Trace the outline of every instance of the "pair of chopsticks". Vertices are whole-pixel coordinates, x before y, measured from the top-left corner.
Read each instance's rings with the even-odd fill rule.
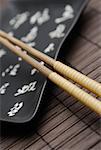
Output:
[[[98,96],[101,97],[101,84],[91,79],[85,75],[66,65],[58,61],[57,61],[41,52],[31,47],[19,40],[13,37],[12,37],[3,31],[0,30],[0,42],[5,46],[8,48],[17,55],[21,57],[23,59],[28,63],[38,70],[50,80],[61,88],[68,93],[77,99],[85,105],[91,109],[98,114],[101,115],[101,101],[97,100],[97,99],[75,85],[65,78],[66,77],[70,79],[74,81],[80,85],[87,89]],[[30,54],[37,58],[38,59],[43,61],[53,68],[56,71],[53,71],[47,67],[41,64],[36,60],[29,55],[25,53],[23,53],[22,49],[25,50]],[[21,49],[17,50],[16,46],[19,46]],[[57,74],[60,73],[61,75]],[[64,76],[66,76],[65,77],[61,77]],[[57,72],[59,73],[56,73]]]

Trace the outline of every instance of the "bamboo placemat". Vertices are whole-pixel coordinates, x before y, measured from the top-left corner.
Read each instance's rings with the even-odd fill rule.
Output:
[[[101,147],[101,135],[100,137],[101,129],[100,118],[94,113],[87,108],[82,105],[78,102],[76,102],[74,98],[66,94],[66,93],[55,87],[54,86],[54,90],[48,97],[48,103],[46,108],[44,108],[44,114],[42,118],[39,122],[37,131],[32,130],[29,132],[25,131],[25,135],[15,135],[12,133],[8,134],[8,128],[5,128],[5,134],[1,130],[2,135],[0,137],[0,146],[1,150],[25,150],[23,149],[30,150],[51,150],[55,149],[60,150],[88,150],[86,149],[93,150],[99,150]],[[73,42],[70,53],[66,57],[67,63],[68,61],[78,69],[90,77],[100,82],[101,82],[101,0],[90,0],[88,5],[81,20],[81,28],[79,33],[76,38]]]

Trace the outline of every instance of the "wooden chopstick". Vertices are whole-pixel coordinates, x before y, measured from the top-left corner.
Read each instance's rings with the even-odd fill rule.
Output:
[[[89,90],[98,96],[101,97],[101,84],[90,78],[74,69],[58,61],[57,61],[50,57],[39,51],[34,48],[31,47],[17,39],[8,35],[8,34],[3,31],[0,30],[0,36],[1,36],[7,39],[13,43],[19,46],[23,49],[24,49],[30,53],[37,58],[45,62],[49,65],[51,66],[58,72],[62,75],[66,77],[71,79],[72,80],[76,82],[82,86]]]
[[[23,51],[19,49],[20,50],[16,49],[16,46],[11,43],[6,39],[0,36],[0,42],[5,46],[8,48],[17,55],[19,56],[23,59],[28,63],[38,70],[54,83],[64,90],[68,93],[75,97],[77,99],[85,105],[91,109],[98,114],[101,115],[101,101],[98,100],[78,87],[58,74],[55,72],[54,72],[45,66],[44,66],[37,61],[27,54],[23,53]]]

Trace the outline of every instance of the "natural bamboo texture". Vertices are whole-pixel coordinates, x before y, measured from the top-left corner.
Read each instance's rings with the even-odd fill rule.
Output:
[[[98,114],[101,115],[101,101],[98,100],[81,89],[69,81],[64,78],[58,74],[49,69],[41,64],[37,61],[27,54],[24,54],[22,50],[20,50],[16,49],[15,45],[12,44],[7,40],[1,37],[0,38],[0,42],[8,48],[13,52],[19,56],[34,67],[35,68],[37,69],[49,79],[54,83],[64,90],[68,93],[75,97],[77,99],[85,105],[91,109]]]
[[[81,89],[79,88],[75,85],[70,82],[56,73],[55,72],[51,72],[53,73],[50,73],[48,78],[54,83],[60,87],[65,91],[69,93],[71,95],[77,99],[82,103],[91,109],[96,112],[99,112],[100,116],[101,114],[101,101],[99,101],[92,96]]]
[[[83,86],[87,89],[91,91],[97,95],[101,97],[101,84],[97,82],[94,80],[93,80],[85,75],[83,74],[82,74],[74,69],[68,66],[67,66],[64,64],[58,61],[57,60],[54,64],[54,66],[53,66],[56,71],[57,71],[66,77],[67,77],[74,81]]]
[[[12,125],[8,126],[1,122],[0,146],[1,150],[23,150],[21,149],[30,150],[51,150],[55,149],[60,150],[101,150],[101,120],[99,116],[81,104],[72,97],[64,92],[64,91],[57,88],[52,87],[48,93],[48,101],[46,105],[48,107],[44,107],[41,112],[44,114],[35,121],[32,121],[32,126],[30,127],[27,123],[27,128],[29,128],[28,132],[24,132],[26,128],[22,128],[22,125],[20,132],[18,125]],[[80,22],[80,26],[82,29],[78,31],[80,33],[74,41],[71,46],[70,53],[66,58],[66,62],[67,60],[81,71],[86,73],[88,77],[89,76],[97,81],[101,82],[101,23],[101,0],[90,0]],[[33,127],[33,123],[37,125],[36,121],[38,122],[38,128]],[[5,30],[8,23],[8,21],[5,25]],[[80,3],[80,0],[76,1]],[[54,6],[54,2],[53,2],[52,6]],[[7,11],[10,13],[10,10]],[[24,26],[27,28],[27,25]],[[16,31],[20,31],[19,29]],[[50,92],[51,90],[52,88],[52,92]],[[19,3],[20,6],[20,0]],[[62,9],[62,4],[61,7]],[[68,43],[68,38],[67,41]],[[4,19],[5,22],[5,18]]]
[[[57,71],[62,75],[66,77],[71,79],[72,80],[76,82],[82,86],[89,90],[98,96],[101,97],[101,84],[97,82],[92,79],[91,79],[85,75],[70,67],[65,65],[62,63],[58,61],[57,61],[43,53],[37,50],[36,49],[29,46],[17,39],[8,35],[8,34],[3,31],[0,31],[0,36],[1,36],[7,39],[13,43],[19,46],[23,49],[24,49],[30,53],[37,58],[45,62],[50,65]]]

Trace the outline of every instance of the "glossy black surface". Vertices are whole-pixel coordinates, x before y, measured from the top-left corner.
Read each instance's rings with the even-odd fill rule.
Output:
[[[55,43],[55,50],[47,54],[56,59],[57,58],[62,46],[64,42],[68,42],[68,37],[78,20],[78,19],[86,4],[87,0],[56,0],[31,0],[19,0],[15,1],[10,1],[5,10],[1,10],[1,23],[0,28],[6,31],[7,32],[13,31],[15,37],[19,38],[19,39],[28,33],[30,29],[34,26],[38,26],[39,30],[38,36],[35,40],[36,43],[35,48],[36,48],[43,52],[46,47],[51,43]],[[24,123],[29,121],[33,118],[34,118],[36,114],[38,109],[44,92],[45,92],[47,80],[45,77],[37,72],[33,75],[30,74],[32,67],[25,62],[23,61],[19,61],[17,56],[9,51],[7,48],[0,46],[0,48],[4,48],[6,50],[7,54],[0,60],[1,64],[0,72],[2,73],[5,69],[12,65],[20,64],[21,67],[18,71],[16,76],[10,76],[8,72],[5,77],[1,77],[1,87],[4,83],[8,82],[10,85],[4,95],[0,95],[0,103],[1,107],[0,120],[14,123]],[[61,38],[57,38],[51,39],[48,34],[52,31],[56,29],[57,25],[54,21],[57,18],[61,17],[61,16],[64,11],[65,6],[68,5],[68,4],[72,6],[74,10],[74,16],[73,18],[63,22],[60,24],[64,24],[66,27],[65,32],[65,36]],[[29,19],[32,15],[38,11],[43,11],[44,9],[45,8],[49,8],[49,12],[51,17],[50,20],[40,26],[37,25],[37,23],[33,25],[29,25]],[[29,10],[30,14],[27,21],[16,30],[13,29],[9,24],[9,20],[15,16],[20,13],[24,12]],[[34,91],[28,92],[24,94],[20,95],[16,97],[13,95],[16,93],[17,89],[21,88],[25,85],[29,85],[30,83],[36,81],[37,81],[36,86]],[[10,118],[7,114],[9,110],[13,107],[15,103],[20,103],[23,102],[23,106],[21,110],[14,116]],[[62,54],[61,57],[62,59]]]

